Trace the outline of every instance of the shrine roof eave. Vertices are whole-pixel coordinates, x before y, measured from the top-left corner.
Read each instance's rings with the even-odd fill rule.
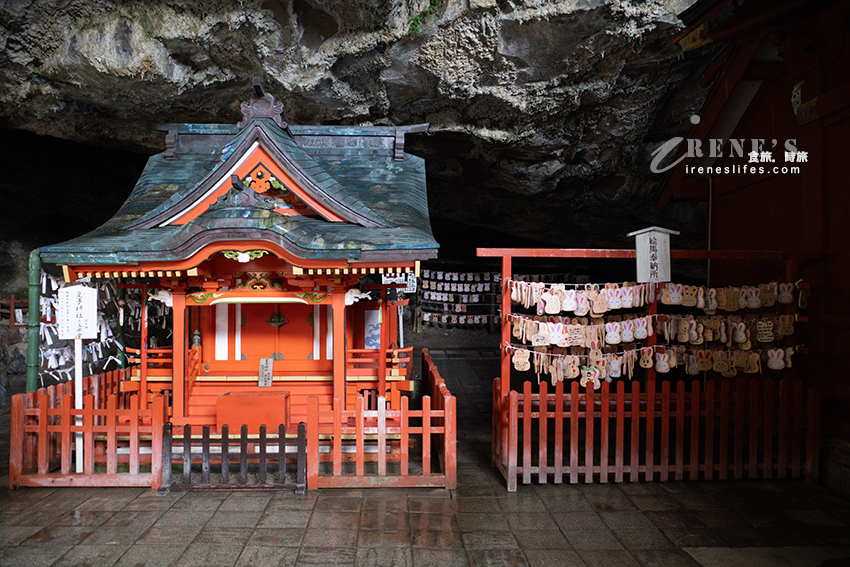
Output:
[[[148,239],[140,241],[138,233],[105,235],[86,235],[64,243],[40,248],[42,261],[55,264],[101,266],[135,266],[147,262],[168,263],[189,267],[199,264],[218,250],[225,249],[231,243],[245,249],[246,241],[255,249],[267,249],[291,261],[306,260],[372,261],[379,262],[425,260],[435,258],[439,247],[431,235],[415,229],[368,229],[371,243],[349,237],[322,241],[314,238],[310,241],[289,237],[293,231],[281,232],[269,229],[228,227],[202,230],[193,234],[189,230],[153,229],[144,232]]]

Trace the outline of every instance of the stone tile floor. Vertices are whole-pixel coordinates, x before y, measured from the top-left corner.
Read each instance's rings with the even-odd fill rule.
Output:
[[[458,399],[458,441],[459,485],[457,490],[422,489],[322,490],[299,496],[289,492],[245,492],[233,491],[156,494],[154,490],[137,488],[8,490],[8,404],[0,412],[0,467],[0,566],[278,566],[544,566],[653,566],[690,567],[844,566],[850,564],[850,502],[823,489],[792,481],[686,482],[591,485],[521,485],[516,493],[507,493],[503,479],[489,466],[491,382],[499,367],[495,351],[454,349],[431,351],[443,376]]]

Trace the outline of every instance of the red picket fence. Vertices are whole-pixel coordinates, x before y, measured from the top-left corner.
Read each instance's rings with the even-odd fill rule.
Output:
[[[432,394],[422,396],[422,408],[418,410],[409,409],[409,397],[401,396],[399,409],[388,409],[385,396],[378,397],[377,410],[368,410],[363,396],[356,396],[354,409],[343,410],[342,398],[335,398],[332,411],[320,411],[317,397],[308,397],[307,448],[307,488],[428,487],[457,488],[456,426],[456,399],[450,394],[426,350],[423,350],[423,367],[428,371],[423,376],[424,388]],[[397,472],[388,472],[388,462],[399,463]],[[420,450],[418,455],[411,455],[411,445],[413,441]],[[330,464],[330,470],[320,471],[321,462]],[[432,460],[432,446],[436,447],[437,461]]]
[[[536,477],[539,483],[554,482],[602,482],[737,479],[804,477],[813,485],[818,479],[819,435],[819,400],[816,390],[804,390],[802,380],[783,379],[777,388],[773,380],[736,381],[732,390],[730,381],[708,381],[703,392],[699,381],[677,383],[673,393],[670,382],[663,382],[658,392],[656,382],[648,382],[642,392],[640,383],[616,382],[616,394],[606,382],[597,392],[589,388],[581,392],[577,381],[568,384],[569,393],[560,382],[550,394],[547,383],[541,381],[538,394],[533,394],[531,382],[525,382],[522,394],[514,391],[500,399],[501,379],[494,380],[492,460],[506,478],[509,491],[516,491],[518,475],[526,485]]]
[[[74,409],[74,384],[69,382],[12,397],[10,445],[10,486],[150,486],[156,489],[161,483],[162,433],[166,415],[166,406],[164,396],[156,396],[148,408],[140,409],[138,396],[120,393],[120,382],[128,377],[128,369],[84,378],[83,409]],[[75,473],[72,459],[76,433],[82,433],[83,447],[83,472]],[[82,417],[82,425],[76,425],[77,416]]]

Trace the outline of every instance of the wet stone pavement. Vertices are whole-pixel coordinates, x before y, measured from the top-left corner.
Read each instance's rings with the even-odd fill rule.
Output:
[[[8,489],[9,407],[0,409],[0,483],[0,565],[5,566],[292,566],[588,566],[707,566],[850,566],[850,502],[820,487],[810,487],[798,481],[683,482],[592,485],[520,485],[517,493],[507,493],[504,480],[489,464],[491,383],[498,370],[498,352],[487,349],[443,349],[430,351],[450,389],[458,397],[458,489],[454,490],[427,489],[321,490],[298,496],[290,492],[247,492],[231,491],[176,493],[161,496],[146,488]]]

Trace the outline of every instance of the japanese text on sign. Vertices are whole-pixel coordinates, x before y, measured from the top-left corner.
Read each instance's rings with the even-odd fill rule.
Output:
[[[94,339],[97,335],[97,289],[75,285],[74,287],[64,287],[59,290],[59,300],[57,312],[59,339],[73,339],[77,338],[88,339]]]

